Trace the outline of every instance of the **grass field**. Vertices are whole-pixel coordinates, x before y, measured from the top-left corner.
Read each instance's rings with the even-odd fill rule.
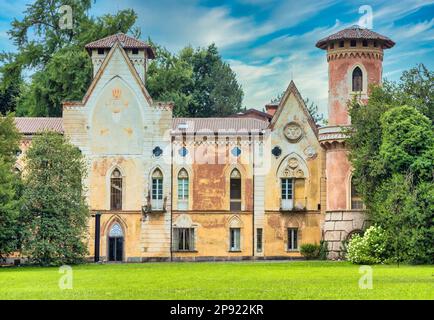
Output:
[[[346,262],[317,262],[293,261],[287,262],[192,263],[160,263],[126,264],[82,265],[73,267],[73,289],[59,290],[59,280],[62,276],[57,268],[21,267],[10,267],[0,268],[0,299],[434,299],[434,266],[373,266],[373,289],[359,289],[359,267]]]

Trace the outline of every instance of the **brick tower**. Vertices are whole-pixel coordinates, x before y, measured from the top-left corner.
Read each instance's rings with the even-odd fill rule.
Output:
[[[363,205],[352,184],[351,165],[347,157],[347,151],[344,141],[343,129],[352,123],[348,113],[348,102],[355,96],[363,101],[367,101],[369,84],[381,84],[382,72],[383,50],[393,47],[395,43],[388,38],[370,30],[354,26],[331,35],[317,42],[316,47],[327,51],[329,82],[328,125],[319,129],[319,139],[322,146],[326,151],[326,170],[327,186],[326,217],[324,227],[324,238],[329,244],[329,257],[335,259],[339,257],[343,241],[348,239],[353,233],[362,231],[365,227],[365,217],[363,211]]]

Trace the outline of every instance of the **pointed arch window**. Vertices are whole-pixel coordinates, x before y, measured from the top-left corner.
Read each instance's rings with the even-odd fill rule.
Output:
[[[233,169],[230,176],[230,210],[233,211],[241,211],[241,176],[240,172],[236,169]]]
[[[152,209],[155,210],[162,210],[163,208],[163,175],[160,169],[155,169],[152,175]]]
[[[361,69],[359,68],[361,67],[357,67],[353,70],[352,77],[352,91],[355,92],[359,92],[363,91],[363,74]]]
[[[122,193],[123,179],[121,173],[118,169],[114,169],[111,175],[110,182],[110,209],[113,210],[122,210]]]
[[[185,169],[181,169],[178,174],[178,210],[188,210],[189,189],[189,177],[187,172]]]
[[[351,195],[351,209],[354,210],[360,210],[364,208],[364,205],[360,194],[357,190],[354,182],[354,178],[352,176],[351,181],[351,187],[350,185],[351,191],[350,189]]]

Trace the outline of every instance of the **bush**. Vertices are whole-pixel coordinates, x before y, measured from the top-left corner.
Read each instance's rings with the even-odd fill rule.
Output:
[[[352,237],[348,244],[347,251],[347,256],[348,260],[355,264],[374,264],[381,263],[385,260],[386,244],[384,232],[382,228],[377,226],[372,226],[368,228],[363,236],[357,234]]]
[[[318,258],[321,260],[327,260],[328,252],[328,244],[325,240],[321,240],[320,243],[320,248]]]
[[[308,260],[314,259],[318,259],[318,258],[320,254],[320,249],[321,249],[320,245],[314,244],[303,244],[302,246],[301,244],[300,250],[301,254]]]

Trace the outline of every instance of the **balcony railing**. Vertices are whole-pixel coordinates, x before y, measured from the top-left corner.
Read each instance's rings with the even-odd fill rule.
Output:
[[[178,210],[183,211],[189,210],[188,209],[188,200],[184,200],[178,199],[178,203],[177,206]]]
[[[292,210],[294,207],[293,199],[281,199],[281,210],[288,211],[288,210]]]

